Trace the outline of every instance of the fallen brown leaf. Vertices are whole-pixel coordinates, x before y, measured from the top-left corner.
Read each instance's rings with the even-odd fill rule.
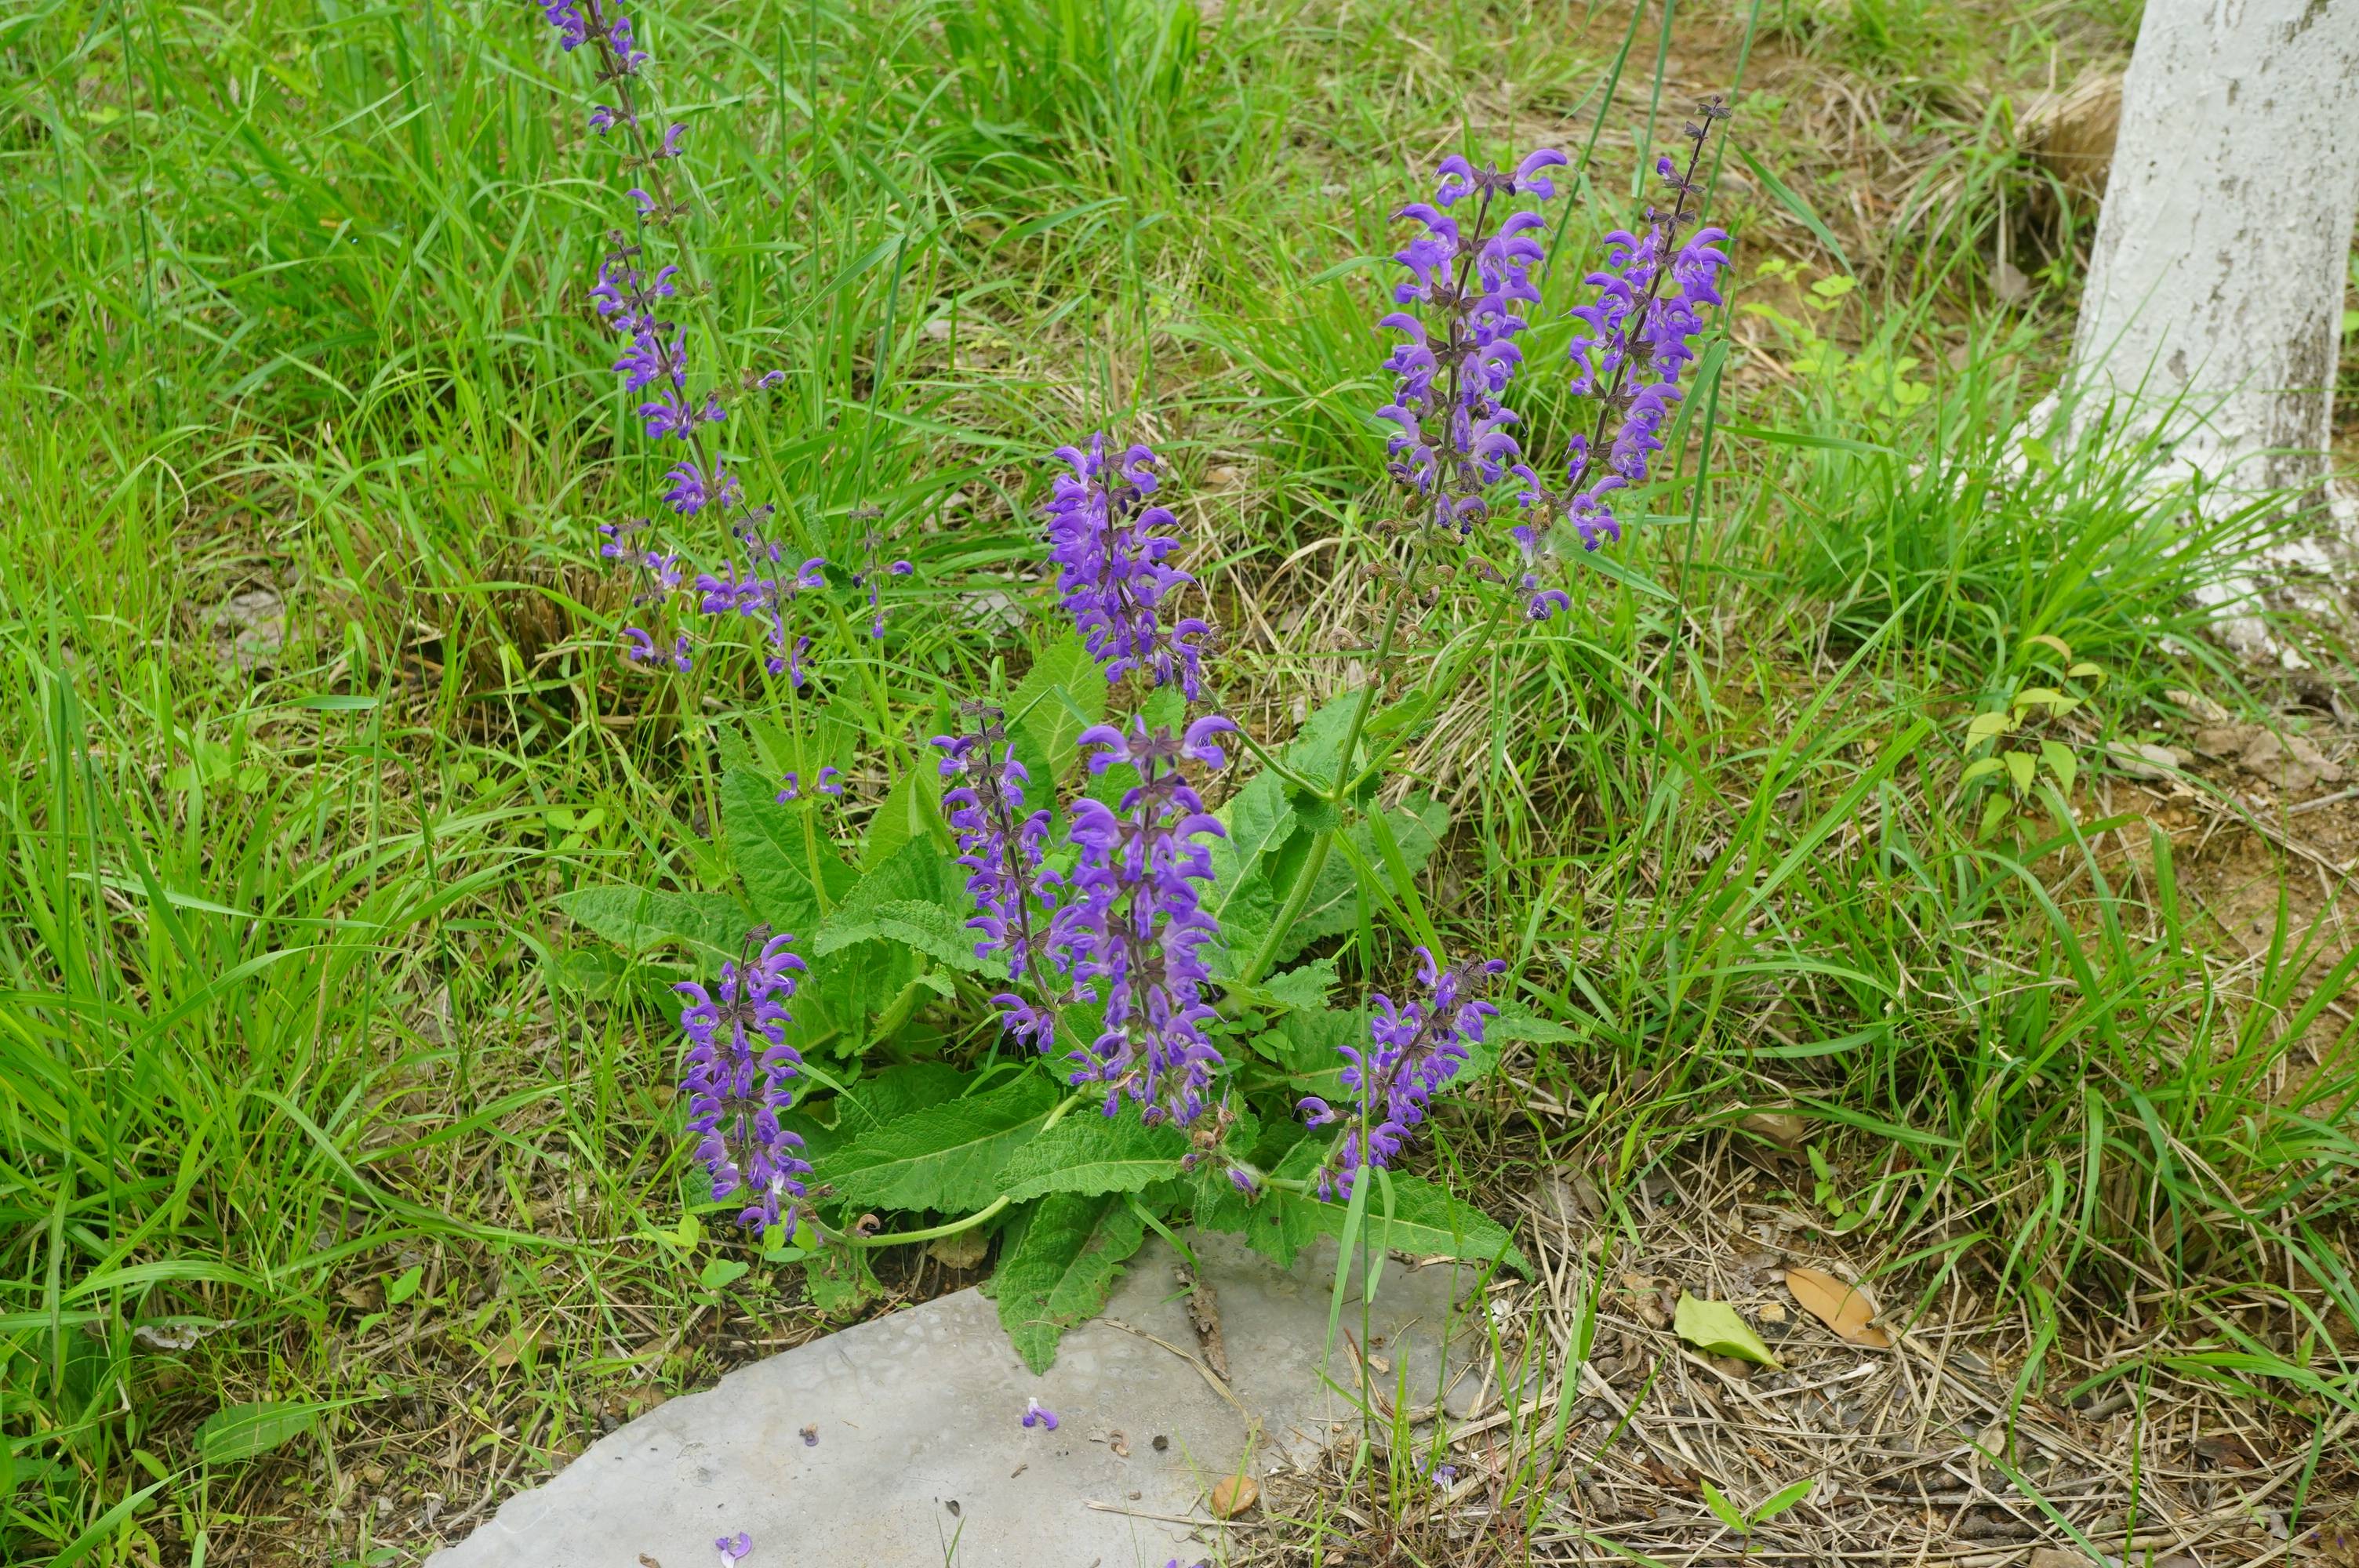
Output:
[[[1212,1488],[1209,1509],[1216,1519],[1228,1519],[1235,1518],[1253,1508],[1258,1501],[1259,1490],[1257,1482],[1249,1476],[1239,1475],[1223,1478]]]
[[[928,1253],[947,1269],[963,1271],[974,1268],[982,1262],[988,1247],[987,1238],[979,1227],[937,1238],[928,1246]]]
[[[2195,1455],[2214,1469],[2252,1469],[2260,1467],[2262,1461],[2244,1439],[2233,1435],[2217,1434],[2197,1440],[2193,1445]]]
[[[530,1364],[546,1346],[547,1336],[543,1329],[537,1325],[527,1329],[520,1329],[503,1339],[492,1351],[489,1359],[494,1367],[507,1368],[522,1363]]]
[[[1808,1134],[1808,1123],[1800,1114],[1788,1110],[1765,1110],[1749,1113],[1738,1122],[1740,1130],[1757,1135],[1789,1152],[1800,1149]]]
[[[1889,1348],[1892,1342],[1888,1334],[1870,1323],[1876,1310],[1875,1302],[1861,1287],[1848,1283],[1821,1270],[1797,1266],[1785,1271],[1785,1282],[1799,1303],[1848,1343],[1872,1348]]]

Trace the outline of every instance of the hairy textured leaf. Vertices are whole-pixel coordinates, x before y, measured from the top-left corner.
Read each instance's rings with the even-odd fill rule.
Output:
[[[852,1084],[847,1094],[837,1098],[838,1127],[855,1135],[874,1130],[912,1113],[956,1098],[968,1083],[968,1076],[941,1062],[918,1062],[889,1068]]]
[[[1502,1226],[1479,1210],[1419,1177],[1396,1173],[1392,1178],[1394,1210],[1389,1226],[1383,1217],[1381,1204],[1372,1195],[1364,1221],[1364,1233],[1372,1244],[1391,1251],[1420,1256],[1441,1256],[1488,1262],[1496,1260],[1527,1275],[1530,1268]],[[1340,1237],[1345,1209],[1339,1204],[1319,1204],[1321,1228]]]
[[[886,904],[908,900],[935,903],[948,909],[965,909],[967,898],[962,890],[962,874],[953,860],[928,838],[905,839],[891,854],[867,870],[841,901],[835,918],[862,919]]]
[[[1040,1074],[1027,1071],[995,1090],[927,1108],[887,1124],[817,1162],[817,1175],[852,1202],[899,1208],[962,1212],[980,1207],[998,1195],[1000,1173],[1016,1150],[1037,1135],[1048,1111],[1060,1097],[1057,1087]]]
[[[864,871],[875,870],[913,840],[929,844],[939,807],[939,781],[931,767],[915,767],[906,772],[897,780],[870,819],[859,863]]]
[[[863,940],[882,940],[900,943],[954,968],[995,978],[1006,976],[1006,966],[997,957],[981,957],[975,952],[977,934],[964,924],[968,916],[937,903],[913,899],[886,900],[865,911],[841,910],[821,925],[812,950],[821,955],[832,954]]]
[[[1278,902],[1273,884],[1273,872],[1280,851],[1298,828],[1298,816],[1276,774],[1265,773],[1253,779],[1216,814],[1225,826],[1225,838],[1206,840],[1215,878],[1203,901],[1223,932],[1223,942],[1215,944],[1212,956],[1216,976],[1234,972],[1257,947],[1274,918]]]
[[[1002,1191],[1017,1203],[1059,1191],[1089,1194],[1139,1191],[1157,1181],[1179,1175],[1179,1162],[1190,1151],[1188,1135],[1169,1124],[1152,1128],[1143,1125],[1135,1108],[1126,1106],[1116,1119],[1094,1115],[1073,1115],[1019,1150],[1001,1173]]]
[[[1246,1206],[1244,1231],[1249,1247],[1272,1260],[1281,1269],[1289,1268],[1302,1249],[1310,1245],[1321,1231],[1321,1210],[1329,1207],[1311,1196],[1272,1185],[1266,1187]],[[1295,1145],[1271,1173],[1285,1180],[1303,1181],[1317,1170],[1330,1145],[1326,1139],[1311,1138]]]
[[[1346,856],[1339,854],[1330,857],[1300,916],[1283,935],[1274,957],[1282,962],[1313,941],[1349,931],[1355,923],[1356,874]],[[1447,808],[1430,797],[1413,795],[1401,807],[1386,812],[1386,819],[1396,839],[1407,870],[1414,874],[1431,855],[1449,822]],[[1348,830],[1348,837],[1365,863],[1378,864],[1377,879],[1388,891],[1395,891],[1391,871],[1382,869],[1372,834],[1364,821]]]
[[[1049,771],[1046,776],[1036,775],[1037,805],[1048,804],[1047,784],[1068,774],[1079,759],[1078,738],[1082,730],[1103,719],[1109,686],[1101,665],[1078,635],[1067,635],[1040,651],[1027,675],[1009,697],[1007,711],[1011,727],[1030,739]]]
[[[732,867],[742,881],[757,918],[777,929],[805,935],[817,921],[821,902],[816,887],[824,887],[830,902],[845,895],[854,875],[822,834],[807,836],[803,814],[776,803],[777,784],[751,768],[734,768],[724,774],[720,790],[723,827]]]
[[[678,941],[712,952],[734,955],[756,919],[737,899],[723,893],[674,893],[612,884],[561,893],[556,902],[563,913],[590,930],[636,954],[667,942]]]
[[[1035,1373],[1045,1373],[1053,1363],[1061,1333],[1094,1315],[1104,1304],[1125,1262],[1138,1248],[1146,1232],[1144,1223],[1123,1195],[1052,1194],[1030,1208],[1007,1243],[994,1279],[1000,1319],[1018,1354]]]
[[[1332,957],[1316,960],[1300,968],[1269,977],[1259,989],[1274,1001],[1291,1010],[1324,1010],[1329,993],[1339,982],[1337,960]]]

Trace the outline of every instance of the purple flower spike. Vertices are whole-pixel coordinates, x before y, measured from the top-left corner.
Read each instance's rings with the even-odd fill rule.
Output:
[[[791,1017],[784,1004],[792,998],[805,962],[791,950],[792,936],[758,926],[748,935],[739,961],[724,964],[715,987],[684,981],[673,989],[692,1000],[680,1022],[690,1044],[683,1084],[690,1102],[689,1130],[700,1137],[695,1155],[710,1173],[715,1199],[741,1198],[738,1223],[748,1227],[782,1227],[790,1236],[811,1167],[799,1153],[803,1141],[779,1123],[794,1099],[791,1080],[799,1075],[801,1058],[784,1036]]]
[[[1053,454],[1073,470],[1056,477],[1047,513],[1051,561],[1057,566],[1064,607],[1112,680],[1139,671],[1153,687],[1177,684],[1190,702],[1201,696],[1200,651],[1190,640],[1209,633],[1209,625],[1196,618],[1170,619],[1164,601],[1179,589],[1194,584],[1192,576],[1165,563],[1180,546],[1172,513],[1148,502],[1160,486],[1156,454],[1141,444],[1110,457],[1103,431],[1092,435],[1088,448],[1064,447]]]
[[[1440,968],[1427,949],[1419,947],[1419,977],[1429,994],[1400,1008],[1381,992],[1375,996],[1370,1046],[1340,1048],[1348,1064],[1340,1075],[1343,1085],[1354,1094],[1355,1105],[1340,1118],[1345,1129],[1317,1175],[1321,1198],[1350,1197],[1359,1170],[1392,1164],[1432,1098],[1466,1063],[1468,1044],[1481,1043],[1487,1022],[1498,1010],[1475,993],[1484,980],[1506,970],[1504,960]],[[1311,1126],[1333,1117],[1323,1102],[1306,1099],[1302,1107],[1318,1107]]]
[[[1599,399],[1594,438],[1575,438],[1568,444],[1567,482],[1561,493],[1530,480],[1519,499],[1543,527],[1560,519],[1571,524],[1588,550],[1622,535],[1611,492],[1647,481],[1673,404],[1681,398],[1680,378],[1696,359],[1706,308],[1725,303],[1718,281],[1728,262],[1725,230],[1706,226],[1684,236],[1704,140],[1727,110],[1715,101],[1700,107],[1703,124],[1686,128],[1693,147],[1684,169],[1667,153],[1656,166],[1678,198],[1670,213],[1647,211],[1643,233],[1619,230],[1606,235],[1606,265],[1585,279],[1594,297],[1570,312],[1581,323],[1569,346],[1572,391]],[[1604,472],[1595,471],[1592,449],[1605,447]],[[1529,605],[1536,620],[1548,616],[1537,597]]]
[[[734,1538],[724,1537],[716,1539],[714,1544],[719,1555],[720,1568],[732,1568],[751,1552],[753,1544],[749,1534],[742,1531]]]
[[[1379,328],[1403,334],[1386,362],[1397,378],[1392,401],[1375,415],[1395,427],[1386,442],[1395,481],[1422,498],[1427,522],[1465,533],[1488,512],[1483,494],[1517,462],[1521,454],[1512,429],[1521,422],[1506,399],[1524,360],[1517,336],[1527,326],[1526,311],[1540,301],[1534,271],[1544,258],[1545,222],[1537,211],[1506,206],[1516,198],[1549,199],[1556,190],[1545,170],[1566,164],[1562,153],[1544,148],[1527,157],[1512,175],[1476,167],[1459,155],[1442,160],[1434,204],[1410,203],[1398,212],[1422,228],[1394,257],[1410,276],[1394,287],[1394,302],[1405,308],[1382,317]],[[1470,197],[1480,198],[1466,223],[1440,211]]]
[[[1038,938],[1055,904],[1056,874],[1043,867],[1050,815],[1047,809],[1026,810],[1028,773],[1018,761],[996,709],[978,712],[983,721],[975,733],[934,738],[931,743],[945,753],[937,767],[942,779],[958,781],[941,798],[947,819],[959,840],[959,863],[969,871],[966,888],[979,913],[965,925],[982,936],[974,947],[978,958],[998,951],[1018,979],[1032,976]],[[1020,1000],[1011,996],[997,999],[1004,1010]]]
[[[1122,795],[1117,810],[1087,797],[1073,805],[1069,838],[1081,853],[1069,880],[1071,896],[1057,913],[1049,943],[1051,958],[1073,981],[1077,999],[1104,1001],[1103,1031],[1091,1044],[1072,1054],[1071,1083],[1103,1083],[1104,1114],[1114,1115],[1125,1094],[1140,1102],[1145,1120],[1189,1125],[1205,1109],[1207,1087],[1224,1061],[1204,1031],[1216,1015],[1201,994],[1209,975],[1203,949],[1219,935],[1214,920],[1200,907],[1200,887],[1213,874],[1210,853],[1201,838],[1223,833],[1181,771],[1182,760],[1216,767],[1227,760],[1212,737],[1235,726],[1217,717],[1200,719],[1180,737],[1136,717],[1128,733],[1107,725],[1093,726],[1078,737],[1095,774],[1119,764],[1136,768],[1141,782]]]
[[[1040,1404],[1037,1397],[1027,1397],[1027,1409],[1021,1419],[1021,1424],[1027,1429],[1037,1426],[1051,1432],[1056,1431],[1060,1423],[1058,1416],[1051,1411]]]

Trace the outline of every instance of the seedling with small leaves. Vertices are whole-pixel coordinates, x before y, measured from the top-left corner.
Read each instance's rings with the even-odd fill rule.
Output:
[[[1707,1479],[1701,1482],[1704,1502],[1721,1521],[1745,1541],[1748,1552],[1752,1534],[1763,1525],[1809,1498],[1815,1485],[1815,1479],[1807,1477],[1785,1487],[1750,1510],[1740,1509]]]
[[[2071,746],[2050,730],[2064,718],[2089,702],[2106,673],[2093,662],[2074,660],[2068,643],[2043,633],[2028,642],[2055,651],[2062,665],[2062,687],[2035,684],[2019,687],[2004,708],[1975,713],[1967,725],[1964,745],[1970,754],[1987,746],[1990,750],[1970,759],[1960,778],[1961,789],[2003,777],[2008,789],[1992,792],[1984,810],[1978,836],[1987,838],[2011,815],[2020,816],[2044,776],[2061,796],[2069,796],[2078,780],[2081,762]],[[2089,683],[2086,690],[2065,689],[2080,682]]]

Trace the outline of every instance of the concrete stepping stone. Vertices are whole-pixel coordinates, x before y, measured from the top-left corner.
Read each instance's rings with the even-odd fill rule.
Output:
[[[1217,1532],[1204,1501],[1218,1480],[1302,1462],[1361,1419],[1356,1403],[1322,1377],[1353,1388],[1352,1352],[1339,1333],[1330,1361],[1326,1341],[1334,1252],[1330,1241],[1284,1272],[1224,1235],[1192,1241],[1214,1292],[1229,1374],[1224,1389],[1204,1366],[1171,1249],[1158,1239],[1141,1250],[1101,1317],[1065,1335],[1053,1369],[1036,1379],[1013,1352],[991,1303],[971,1289],[849,1328],[731,1373],[712,1390],[672,1400],[603,1438],[547,1483],[511,1498],[465,1541],[431,1557],[429,1568],[636,1568],[643,1555],[668,1568],[712,1568],[716,1537],[752,1536],[746,1568],[1158,1568],[1209,1558]],[[1412,1406],[1430,1405],[1441,1390],[1441,1342],[1470,1328],[1452,1311],[1477,1281],[1475,1270],[1441,1263],[1417,1270],[1396,1260],[1386,1265],[1364,1329],[1358,1290],[1351,1291],[1342,1323],[1372,1360],[1371,1379],[1386,1409],[1402,1386]],[[1020,1424],[1031,1397],[1060,1417],[1056,1431]],[[1456,1409],[1481,1380],[1460,1370],[1450,1403]]]

